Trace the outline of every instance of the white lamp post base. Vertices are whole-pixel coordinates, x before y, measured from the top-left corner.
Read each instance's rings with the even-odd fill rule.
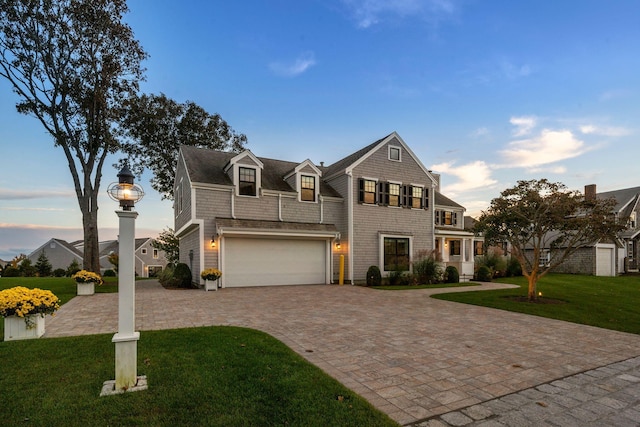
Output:
[[[122,394],[126,392],[132,392],[145,390],[148,388],[146,375],[137,377],[136,386],[126,389],[117,389],[115,385],[116,384],[115,380],[104,381],[100,396],[109,396],[113,395]]]

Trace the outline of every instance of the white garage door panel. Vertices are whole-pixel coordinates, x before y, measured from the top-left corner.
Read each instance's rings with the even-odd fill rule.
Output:
[[[300,240],[290,239],[286,240],[239,238],[226,238],[224,251],[225,272],[225,287],[277,285],[306,284],[325,284],[326,256],[326,240]]]
[[[597,248],[596,257],[597,257],[596,274],[599,276],[613,276],[613,263],[612,259],[613,249],[607,248]]]

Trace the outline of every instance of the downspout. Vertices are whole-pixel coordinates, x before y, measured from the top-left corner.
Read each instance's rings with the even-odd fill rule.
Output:
[[[232,219],[236,219],[235,210],[235,193],[233,189],[230,194],[231,194],[231,215]]]
[[[279,221],[283,222],[282,213],[282,194],[280,193],[278,193],[278,217]]]
[[[320,219],[319,223],[322,224],[323,224],[323,217],[324,199],[322,195],[319,195],[320,207]]]
[[[348,170],[347,174],[348,182],[348,225],[347,223],[348,231],[348,251],[349,255],[348,264],[349,273],[348,275],[351,285],[354,285],[353,276],[353,266],[354,262],[353,257],[353,250],[354,242],[353,238],[354,234],[353,229],[353,219],[354,215],[353,198],[353,181],[352,172]]]

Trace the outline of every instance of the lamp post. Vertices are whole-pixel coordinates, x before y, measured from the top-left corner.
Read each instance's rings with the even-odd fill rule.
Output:
[[[146,389],[146,377],[137,377],[137,344],[140,334],[135,331],[135,267],[134,263],[135,235],[135,223],[138,213],[132,210],[136,202],[144,197],[144,192],[140,186],[134,184],[134,176],[126,165],[118,174],[118,183],[111,184],[107,190],[110,197],[119,203],[121,210],[115,212],[119,218],[119,252],[118,275],[118,332],[114,335],[112,340],[115,344],[115,381],[106,381],[101,394],[111,394]]]

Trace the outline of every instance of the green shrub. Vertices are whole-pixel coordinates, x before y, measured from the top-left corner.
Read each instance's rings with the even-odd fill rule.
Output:
[[[389,273],[388,279],[390,287],[391,286],[396,286],[401,285],[402,277],[404,273],[404,272],[401,268],[397,268],[395,269]]]
[[[103,277],[116,277],[116,273],[115,271],[111,269],[108,269],[104,271]]]
[[[3,269],[2,276],[5,277],[20,277],[20,270],[12,266],[8,265]]]
[[[174,270],[174,268],[173,264],[168,264],[164,269],[159,272],[156,276],[158,280],[163,286],[168,286],[166,287],[172,286],[172,282]]]
[[[512,257],[511,256],[507,264],[506,275],[508,277],[518,276],[522,276],[522,268],[519,262],[516,258]]]
[[[456,267],[454,266],[447,266],[444,274],[446,283],[459,283],[459,273]]]
[[[370,266],[368,269],[367,273],[366,282],[367,286],[380,286],[382,282],[382,278],[381,273],[379,267],[375,266]]]
[[[413,271],[417,281],[420,284],[430,284],[438,282],[442,279],[442,273],[443,275],[442,267],[433,256],[427,256],[413,263]]]
[[[192,288],[192,274],[190,269],[188,265],[183,263],[178,263],[175,268],[173,272],[172,283],[175,286],[182,288]]]
[[[53,276],[56,277],[64,277],[66,274],[66,270],[62,268],[58,268],[53,271]]]
[[[490,268],[486,266],[483,265],[478,268],[476,275],[476,280],[483,282],[491,282],[492,278],[492,276]]]
[[[66,276],[69,277],[73,276],[75,274],[81,270],[81,268],[78,262],[74,258],[67,268],[66,272]]]

